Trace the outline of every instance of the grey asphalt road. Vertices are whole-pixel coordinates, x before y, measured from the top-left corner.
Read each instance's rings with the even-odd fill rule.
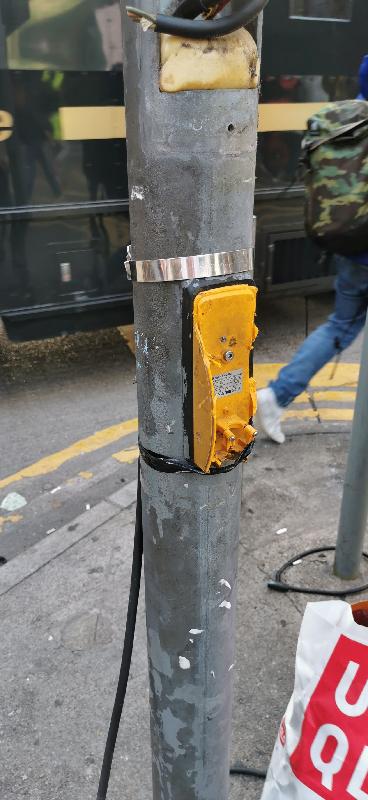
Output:
[[[86,509],[94,505],[135,475],[136,464],[122,464],[111,458],[111,454],[136,443],[135,433],[101,447],[91,452],[70,458],[55,471],[52,462],[44,465],[44,474],[16,481],[5,487],[1,486],[2,480],[83,439],[136,416],[135,359],[117,329],[47,341],[17,344],[1,341],[0,360],[0,503],[12,492],[18,492],[28,504],[9,515],[0,509],[0,555],[9,559],[54,528],[58,529]],[[6,521],[13,515],[15,521]]]
[[[15,491],[27,502],[21,509],[0,509],[0,555],[8,560],[53,530],[61,527],[136,476],[136,461],[134,452],[116,460],[116,454],[136,447],[136,430],[133,423],[130,432],[112,440],[114,426],[136,418],[135,359],[119,330],[112,329],[39,342],[17,344],[8,342],[4,336],[0,337],[0,504]],[[287,298],[283,300],[260,299],[258,311],[259,338],[257,342],[256,359],[260,362],[280,362],[288,360],[305,335],[305,303],[303,298]],[[322,295],[309,299],[309,324],[311,329],[321,322],[332,309],[333,295]],[[61,465],[52,456],[93,435],[101,431],[99,446],[88,452],[69,455]],[[345,360],[359,361],[359,340],[345,356]],[[19,473],[35,463],[37,467],[29,477],[20,478]],[[7,483],[8,476],[17,476]]]

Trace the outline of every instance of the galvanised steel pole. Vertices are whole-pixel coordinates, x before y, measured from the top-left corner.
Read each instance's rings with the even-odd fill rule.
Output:
[[[368,315],[367,317],[362,350],[360,371],[350,445],[344,485],[334,568],[335,574],[342,579],[350,580],[355,578],[359,575],[365,535],[367,530],[368,512]]]
[[[170,474],[157,471],[141,460],[147,629],[149,666],[154,800],[224,800],[228,797],[237,570],[242,466],[227,474],[201,475],[184,473]],[[257,126],[258,90],[186,91],[170,95],[159,91],[159,37],[124,19],[124,83],[127,129],[132,257],[138,261],[234,251],[253,247],[253,208]],[[188,457],[188,444],[183,411],[189,377],[183,370],[182,334],[184,281],[164,282],[134,282],[139,437],[143,446],[154,453],[178,459]],[[158,11],[158,0],[152,0],[149,10]]]

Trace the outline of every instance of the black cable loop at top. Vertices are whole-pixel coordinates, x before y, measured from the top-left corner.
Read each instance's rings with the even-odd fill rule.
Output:
[[[155,15],[127,5],[127,15],[138,22],[142,19],[146,19],[151,23],[151,27],[158,33],[164,33],[190,39],[208,39],[223,36],[250,24],[264,9],[270,0],[245,0],[242,8],[232,14],[213,20],[198,20],[163,14]],[[193,6],[193,13],[197,10],[199,15],[200,9]]]

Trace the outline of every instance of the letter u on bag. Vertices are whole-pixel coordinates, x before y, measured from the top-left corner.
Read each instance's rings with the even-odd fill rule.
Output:
[[[294,691],[283,722],[283,736],[277,739],[261,800],[368,800],[368,628],[358,625],[354,620],[351,606],[341,601],[327,601],[320,603],[309,603],[304,616],[297,650]]]

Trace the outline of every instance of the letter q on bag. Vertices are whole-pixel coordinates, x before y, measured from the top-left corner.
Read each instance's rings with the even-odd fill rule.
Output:
[[[368,647],[341,635],[306,709],[300,741],[290,760],[291,768],[298,779],[322,798],[339,798],[339,800],[351,800],[352,795],[348,791],[350,780],[368,739]],[[366,792],[358,797],[368,799],[368,783]]]
[[[296,679],[294,693],[283,721],[285,735],[277,741],[261,800],[363,800],[368,800],[368,630],[359,626],[353,619],[350,606],[338,600],[325,603],[308,604],[305,616],[306,622],[299,641],[296,663]],[[328,618],[335,615],[336,626],[334,636],[328,636],[329,628],[321,624],[321,631],[316,630],[314,639],[313,624],[319,626],[322,611]],[[327,661],[322,652],[324,647],[332,653]],[[321,673],[317,683],[315,678],[319,673],[318,659]],[[358,641],[350,636],[356,636],[364,641]],[[314,681],[309,679],[314,671]],[[315,688],[308,691],[309,684]]]

